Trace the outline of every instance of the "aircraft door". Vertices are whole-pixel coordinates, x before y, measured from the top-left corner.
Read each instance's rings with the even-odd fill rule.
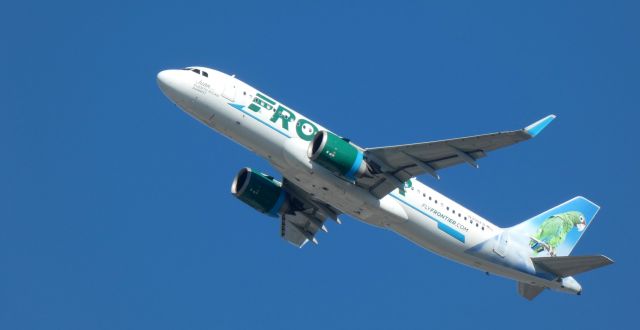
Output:
[[[507,230],[503,230],[499,235],[496,242],[494,247],[493,250],[499,256],[504,258],[509,242],[509,234]]]
[[[234,80],[236,80],[233,78],[229,78],[225,83],[224,89],[222,95],[222,96],[230,101],[234,102],[235,101],[236,93],[236,84]]]

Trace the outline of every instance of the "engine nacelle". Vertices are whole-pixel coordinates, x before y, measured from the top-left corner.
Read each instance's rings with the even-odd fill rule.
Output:
[[[347,141],[336,135],[327,131],[319,131],[310,143],[307,152],[307,156],[313,161],[333,172],[350,180],[354,180],[362,176],[368,172],[367,165],[365,161],[363,152]]]
[[[261,212],[272,216],[276,216],[281,213],[287,208],[288,195],[282,188],[282,184],[270,176],[263,173],[257,172],[248,167],[240,170],[234,179],[231,188],[231,193],[236,197],[253,208]]]

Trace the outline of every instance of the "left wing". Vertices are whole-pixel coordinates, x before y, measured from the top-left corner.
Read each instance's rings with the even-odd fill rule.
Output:
[[[356,181],[358,185],[370,191],[374,196],[381,198],[401,185],[410,178],[427,173],[439,179],[438,170],[465,162],[477,168],[476,160],[486,156],[486,152],[491,151],[533,138],[554,119],[556,115],[550,115],[520,130],[503,132],[430,142],[365,149],[365,155],[369,163],[373,168],[372,175],[360,178]]]
[[[286,191],[293,197],[290,202],[292,207],[285,213],[281,217],[281,237],[297,247],[302,248],[309,240],[318,245],[318,242],[315,236],[318,230],[329,232],[324,224],[326,218],[330,218],[340,224],[340,220],[338,219],[339,211],[330,206],[319,201],[313,200],[309,194],[285,178],[282,187]]]

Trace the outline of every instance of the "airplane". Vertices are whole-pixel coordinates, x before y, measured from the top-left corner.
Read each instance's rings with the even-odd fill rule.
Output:
[[[580,195],[512,227],[501,228],[417,180],[417,176],[427,174],[439,179],[438,170],[465,163],[478,168],[477,161],[489,152],[533,138],[555,119],[554,115],[547,116],[522,129],[467,137],[384,147],[364,148],[324,127],[231,75],[210,68],[194,66],[161,71],[157,75],[157,82],[162,92],[183,111],[202,123],[269,161],[282,175],[282,181],[249,167],[242,168],[233,179],[230,192],[243,202],[260,212],[279,220],[281,238],[300,248],[310,241],[318,245],[317,235],[319,231],[328,232],[325,221],[330,219],[340,224],[340,215],[345,214],[371,225],[390,230],[432,252],[467,266],[517,281],[517,293],[531,301],[545,289],[580,295],[583,290],[574,275],[614,263],[604,255],[570,256],[572,250],[599,210],[599,206]]]

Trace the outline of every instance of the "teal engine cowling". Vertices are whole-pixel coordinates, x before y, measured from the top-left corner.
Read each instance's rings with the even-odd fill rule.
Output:
[[[282,184],[269,175],[255,171],[248,167],[240,170],[233,180],[231,188],[231,193],[236,197],[253,208],[261,212],[272,216],[276,216],[283,213],[287,206],[288,197],[286,191],[282,188]]]
[[[310,143],[307,152],[307,156],[313,161],[319,164],[330,171],[353,181],[357,178],[361,177],[368,173],[368,167],[364,158],[364,153],[348,141],[328,131],[319,131]]]

